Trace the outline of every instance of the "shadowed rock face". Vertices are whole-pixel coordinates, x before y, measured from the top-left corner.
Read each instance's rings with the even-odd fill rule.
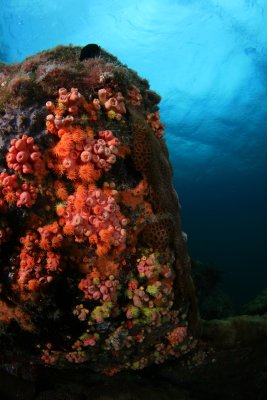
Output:
[[[141,400],[150,398],[163,400],[172,398],[182,400],[210,400],[214,399],[223,400],[229,397],[238,400],[244,400],[265,399],[267,392],[266,368],[267,364],[266,333],[266,317],[237,316],[226,320],[202,321],[201,345],[191,354],[179,360],[169,361],[157,366],[151,366],[141,371],[129,372],[121,372],[112,377],[93,372],[87,368],[79,369],[55,369],[33,366],[21,363],[14,363],[9,373],[0,371],[0,393],[2,399],[17,399],[18,392],[21,399],[46,399],[119,400]],[[18,373],[22,378],[13,375]],[[205,347],[202,341],[206,342]]]
[[[246,304],[242,307],[242,311],[244,314],[255,315],[259,315],[266,314],[267,312],[267,289],[265,289],[257,295],[255,299]]]
[[[148,365],[184,355],[195,347],[194,334],[197,324],[194,288],[190,276],[190,263],[180,225],[178,197],[172,186],[172,172],[164,139],[164,128],[158,113],[159,96],[149,89],[149,83],[103,50],[89,55],[77,47],[59,47],[28,58],[18,65],[0,65],[0,137],[3,143],[0,162],[0,245],[1,283],[0,306],[1,348],[3,360],[9,363],[27,359],[33,363],[70,368],[81,366],[113,375],[123,369],[141,369]]]

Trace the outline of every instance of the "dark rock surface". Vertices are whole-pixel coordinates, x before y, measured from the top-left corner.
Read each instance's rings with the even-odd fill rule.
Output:
[[[251,300],[249,303],[245,304],[242,308],[242,313],[252,315],[261,315],[267,313],[267,289],[265,289],[257,295],[255,299]]]
[[[167,362],[162,365],[150,367],[138,372],[123,372],[111,377],[107,377],[88,370],[55,370],[50,368],[34,367],[26,372],[27,366],[20,364],[10,372],[24,376],[24,379],[8,374],[4,370],[0,372],[0,399],[47,399],[116,400],[144,400],[148,399],[163,400],[167,399],[188,400],[223,400],[227,399],[240,400],[265,400],[267,393],[267,316],[258,317],[244,316],[237,316],[227,320],[201,321],[201,328],[202,332],[198,349],[183,359],[175,361]]]

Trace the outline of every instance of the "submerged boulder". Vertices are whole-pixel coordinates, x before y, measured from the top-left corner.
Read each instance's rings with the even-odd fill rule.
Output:
[[[164,127],[160,120],[158,104],[161,98],[149,88],[149,84],[107,52],[92,44],[81,53],[80,47],[60,47],[37,54],[16,65],[0,65],[0,140],[2,145],[0,163],[0,341],[3,363],[22,360],[62,367],[80,365],[111,375],[123,369],[137,369],[188,353],[197,344],[194,337],[197,324],[197,314],[194,289],[190,274],[190,260],[187,253],[185,236],[181,231],[178,198],[172,184],[172,172],[164,136]]]
[[[253,299],[242,307],[242,313],[250,315],[262,315],[267,313],[267,289],[264,289]]]

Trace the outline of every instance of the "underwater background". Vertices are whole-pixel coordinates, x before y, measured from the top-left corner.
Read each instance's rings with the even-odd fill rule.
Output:
[[[126,1],[85,0],[57,2],[50,0],[0,0],[0,60],[9,63],[22,61],[25,57],[59,44],[84,46],[89,43],[96,43],[114,55],[149,81],[152,89],[158,92],[162,98],[160,105],[161,119],[165,124],[167,142],[173,167],[175,187],[179,195],[182,208],[182,226],[188,237],[189,253],[193,259],[218,267],[223,271],[224,277],[222,288],[230,297],[236,307],[250,300],[267,285],[266,229],[267,225],[267,175],[267,5],[266,0],[161,0]]]

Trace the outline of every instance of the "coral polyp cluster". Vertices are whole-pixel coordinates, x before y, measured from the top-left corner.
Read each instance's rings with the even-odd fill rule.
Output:
[[[54,278],[55,274],[61,272],[62,268],[60,266],[60,254],[57,253],[51,250],[52,246],[49,246],[49,242],[46,237],[45,240],[39,238],[37,233],[28,231],[26,237],[21,237],[20,240],[22,247],[19,257],[20,261],[16,283],[14,283],[14,286],[19,285],[19,289],[22,293],[29,292],[35,292],[39,290],[41,286],[51,282]],[[54,240],[53,248],[58,247],[60,242],[63,240],[57,236],[57,244]],[[47,227],[43,227],[37,229],[44,231],[44,230],[48,231]]]
[[[47,116],[46,121],[46,125],[49,132],[57,135],[61,139],[52,150],[57,159],[49,165],[53,168],[60,174],[66,174],[69,179],[74,180],[79,179],[86,183],[93,182],[99,179],[104,171],[108,172],[116,161],[116,156],[120,142],[113,134],[111,130],[101,130],[96,134],[90,126],[82,126],[73,123],[81,121],[85,125],[85,121],[90,120],[97,120],[97,115],[96,111],[101,109],[100,103],[98,99],[94,99],[92,104],[87,103],[82,95],[73,87],[69,93],[64,87],[59,90],[59,95],[56,106],[50,101],[46,103],[47,108],[54,113]]]
[[[63,227],[63,232],[67,235],[74,236],[76,242],[82,243],[84,242],[92,245],[96,245],[96,254],[100,256],[109,252],[112,246],[117,247],[117,253],[122,252],[125,248],[127,219],[121,214],[119,206],[116,202],[114,194],[107,196],[103,190],[94,187],[86,189],[78,187],[74,194],[69,196],[66,201],[66,206],[64,212],[61,217],[61,223]]]
[[[21,139],[12,139],[6,158],[7,165],[12,174],[10,174],[5,170],[1,172],[0,177],[1,186],[0,186],[2,197],[2,205],[5,202],[11,206],[15,202],[17,207],[23,206],[30,208],[35,203],[37,196],[37,189],[38,183],[46,173],[44,163],[41,158],[41,154],[38,146],[34,145],[34,139],[24,134]],[[27,177],[23,177],[30,174],[35,176],[35,182]]]
[[[13,139],[12,138],[6,159],[8,168],[12,169],[20,174],[35,174],[42,169],[43,165],[41,158],[41,153],[39,150],[39,146],[34,143],[34,138],[30,136],[24,134],[21,138]]]
[[[79,61],[79,48],[60,47],[29,58],[16,66],[1,66],[0,75],[2,121],[0,127],[3,149],[0,174],[0,281],[1,285],[0,302],[13,306],[12,318],[0,314],[0,325],[8,326],[6,346],[12,353],[18,333],[23,338],[26,317],[27,332],[31,339],[24,349],[33,361],[60,367],[81,364],[111,374],[126,368],[137,369],[189,352],[194,346],[193,323],[195,317],[194,293],[190,278],[190,263],[180,225],[178,199],[171,182],[172,176],[166,146],[163,138],[164,128],[160,121],[158,108],[159,96],[150,90],[147,81],[143,80],[108,53],[103,52],[101,57]]]

